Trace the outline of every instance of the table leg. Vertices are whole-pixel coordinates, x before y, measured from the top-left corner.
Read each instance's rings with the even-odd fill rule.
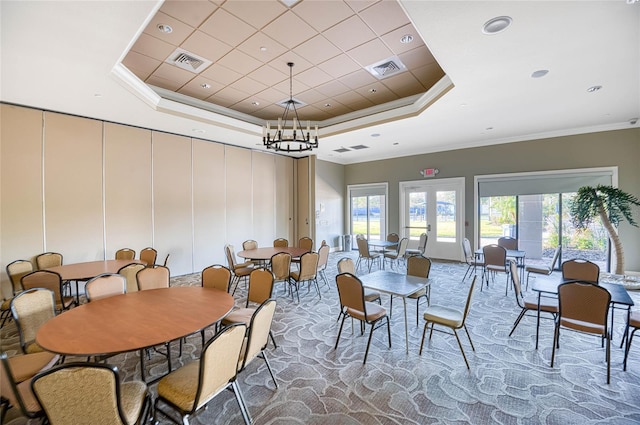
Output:
[[[537,313],[536,332],[536,343],[535,347],[537,351],[538,348],[539,332],[540,318],[540,314],[541,292],[538,292],[538,300]]]
[[[407,355],[409,351],[408,344],[408,322],[406,304],[406,297],[402,297],[404,306],[404,311],[405,331],[405,336],[406,350]]]

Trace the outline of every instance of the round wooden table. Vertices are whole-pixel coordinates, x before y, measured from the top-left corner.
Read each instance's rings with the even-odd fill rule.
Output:
[[[239,251],[237,254],[238,256],[246,259],[257,260],[264,260],[262,261],[270,260],[272,256],[278,253],[288,253],[294,258],[298,258],[310,251],[304,248],[294,247],[264,247],[248,250]]]
[[[139,350],[173,341],[203,329],[224,318],[233,309],[234,299],[230,294],[216,289],[197,287],[171,287],[160,289],[140,291],[97,300],[72,309],[53,318],[40,327],[36,336],[36,342],[47,351],[64,355],[91,356],[108,355]]]
[[[135,263],[140,264],[146,264],[146,262],[139,260],[104,260],[69,264],[47,268],[46,270],[55,272],[59,274],[63,281],[75,281],[76,293],[76,303],[80,306],[80,300],[79,283],[87,281],[99,275],[106,273],[117,273],[123,267],[129,264]]]

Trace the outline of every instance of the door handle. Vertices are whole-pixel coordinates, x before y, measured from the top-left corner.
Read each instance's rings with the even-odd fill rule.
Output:
[[[431,224],[427,224],[427,231],[429,231],[430,233],[431,229]]]

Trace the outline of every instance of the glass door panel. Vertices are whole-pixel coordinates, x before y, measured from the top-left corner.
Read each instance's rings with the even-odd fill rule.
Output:
[[[437,242],[452,243],[456,242],[457,229],[456,212],[456,191],[436,191],[437,213],[437,227],[436,232]]]

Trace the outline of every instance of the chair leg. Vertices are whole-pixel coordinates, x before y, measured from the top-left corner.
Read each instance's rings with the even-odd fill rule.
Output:
[[[245,425],[251,425],[252,421],[248,408],[245,402],[239,387],[236,380],[231,383],[232,391],[233,391],[239,406]]]
[[[419,353],[419,355],[421,355],[423,350],[424,342],[425,337],[429,322],[427,321],[426,320],[422,336],[420,348]]]
[[[339,330],[338,337],[337,335],[336,343],[334,347],[334,350],[337,349],[343,327],[345,319],[346,319],[347,315],[346,313],[343,313],[343,316]]]
[[[269,336],[273,344],[275,350],[276,348],[277,350],[277,345],[274,338],[272,331],[270,329]]]
[[[278,386],[276,379],[269,362],[267,358],[266,352],[263,350],[261,353],[261,355],[265,363],[277,390]]]
[[[552,369],[554,365],[555,356],[556,346],[559,341],[558,342],[559,336],[559,326],[560,325],[556,324],[554,332],[553,346],[552,350],[551,365]]]
[[[624,356],[623,367],[623,371],[626,371],[627,364],[627,360],[632,340],[635,333],[638,328],[635,328],[629,335],[627,340],[626,343]]]
[[[508,336],[511,336],[524,316],[527,310],[526,309],[522,309],[522,310],[516,321],[515,321],[511,331]]]
[[[470,370],[470,367],[468,362],[462,345],[456,330],[454,329],[453,328],[453,332],[455,336],[457,341],[464,360],[468,370]]]
[[[367,359],[369,349],[371,341],[374,328],[374,323],[371,323],[370,335],[369,336],[367,345],[363,362],[363,364],[365,364]]]
[[[607,371],[607,384],[610,384],[610,375],[611,355],[610,351],[611,339],[611,335],[609,330],[607,328],[606,335],[606,351]]]
[[[473,351],[475,352],[475,348],[472,341],[470,337],[470,335],[467,328],[466,327],[466,323],[463,327],[470,343],[472,350]]]

